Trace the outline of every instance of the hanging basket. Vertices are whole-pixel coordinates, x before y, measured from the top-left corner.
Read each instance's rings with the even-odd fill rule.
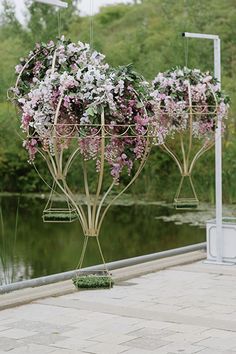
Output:
[[[43,212],[42,219],[43,217],[43,222],[58,223],[69,223],[77,220],[78,218],[77,214],[75,209],[49,208],[50,209],[45,209]]]
[[[55,182],[51,188],[51,192],[47,203],[43,212],[42,219],[43,217],[43,222],[48,223],[70,223],[74,221],[78,220],[78,215],[76,209],[72,207],[72,206],[65,194],[62,197],[59,193],[59,198],[57,192],[55,188]]]
[[[77,275],[72,279],[74,286],[78,289],[99,289],[97,288],[104,289],[108,289],[112,288],[114,284],[114,280],[112,278],[112,274],[107,271],[108,270],[104,270],[102,271],[78,271]]]
[[[192,180],[191,175],[184,176],[184,174],[181,178],[181,180],[175,196],[173,204],[175,208],[176,209],[183,210],[194,209],[198,208],[199,202],[198,198],[196,194],[194,186]]]
[[[107,288],[110,289],[113,287],[114,283],[112,276],[107,267],[105,260],[99,240],[99,236],[94,234],[85,235],[82,249],[79,262],[77,268],[77,272],[76,276],[72,280],[74,286],[79,289],[96,289],[100,288],[103,289]],[[103,265],[103,270],[92,270],[94,271],[86,270],[82,270],[83,263],[88,244],[89,239],[95,239],[98,249],[99,254],[101,258]]]

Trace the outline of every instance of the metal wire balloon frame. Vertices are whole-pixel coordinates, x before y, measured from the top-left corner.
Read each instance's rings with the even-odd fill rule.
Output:
[[[46,222],[64,222],[67,220],[48,220],[48,214],[66,213],[67,210],[69,215],[67,222],[75,221],[75,217],[69,217],[76,212],[82,228],[84,236],[84,241],[80,258],[77,268],[81,270],[83,263],[85,254],[89,238],[95,238],[104,267],[104,271],[109,274],[103,254],[99,239],[100,229],[105,216],[110,207],[114,202],[118,198],[124,193],[137,178],[144,166],[150,152],[151,146],[151,140],[149,134],[149,126],[145,134],[137,134],[136,124],[124,125],[117,125],[105,124],[104,110],[102,110],[101,117],[101,124],[88,124],[84,125],[78,124],[66,124],[58,123],[60,109],[63,99],[63,95],[61,95],[55,111],[55,117],[53,123],[47,125],[48,132],[52,141],[54,149],[53,156],[48,149],[47,151],[41,148],[37,148],[37,150],[46,163],[53,180],[50,197],[52,198],[55,186],[56,186],[65,198],[68,208],[64,209],[52,208],[51,200],[50,198],[43,213],[43,220]],[[106,200],[115,185],[114,179],[100,200],[100,196],[104,176],[105,154],[105,139],[118,138],[135,138],[140,137],[145,139],[145,148],[137,170],[127,185],[114,197],[105,205]],[[75,196],[68,186],[66,178],[69,170],[75,158],[80,152],[80,147],[76,148],[69,157],[63,167],[63,149],[58,149],[58,139],[63,139],[83,137],[94,137],[96,136],[100,137],[100,169],[98,175],[98,180],[95,197],[92,198],[89,188],[86,161],[83,159],[83,167],[84,185],[86,200],[86,212],[81,204],[76,202]],[[38,55],[36,54],[31,57],[23,67],[18,76],[15,87],[17,89],[21,77],[28,64]],[[52,67],[51,71],[53,75],[55,69],[57,50],[55,50],[52,61]],[[62,129],[68,128],[73,129],[68,133],[63,135],[58,132]],[[84,132],[85,129],[95,129],[96,133],[90,135]],[[36,133],[31,134],[28,129],[28,138],[38,138]],[[119,134],[114,133],[115,127],[119,130],[123,127],[123,132]]]
[[[167,142],[160,145],[161,149],[168,153],[170,157],[174,160],[179,170],[181,175],[181,179],[175,195],[173,202],[173,206],[177,209],[185,210],[198,208],[199,204],[199,199],[196,192],[192,179],[192,172],[195,165],[197,161],[202,155],[213,147],[215,143],[215,134],[210,134],[213,136],[206,139],[202,147],[191,157],[193,150],[193,120],[194,116],[206,116],[213,117],[217,115],[218,103],[214,92],[209,85],[210,90],[214,99],[215,104],[207,107],[212,111],[204,112],[206,106],[202,105],[193,105],[191,92],[190,83],[188,83],[188,94],[189,104],[185,112],[188,116],[188,128],[182,132],[174,133],[179,136],[180,147],[181,151],[181,160],[169,145]],[[187,178],[188,179],[192,196],[193,197],[181,197],[181,192],[183,187],[184,181]],[[155,114],[157,118],[164,115],[170,116],[170,113],[164,112],[165,108],[160,104],[155,107]],[[188,145],[187,150],[185,147],[184,138],[188,134]]]

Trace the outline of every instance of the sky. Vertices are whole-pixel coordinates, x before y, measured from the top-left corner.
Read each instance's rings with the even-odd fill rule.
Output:
[[[79,6],[81,11],[81,15],[90,15],[90,10],[91,6],[90,4],[92,3],[93,12],[95,13],[99,11],[99,7],[102,6],[118,3],[125,3],[132,2],[132,0],[79,0],[80,5]],[[24,0],[10,0],[15,3],[16,7],[17,15],[18,19],[22,22],[24,18],[23,11],[24,13]],[[1,9],[1,5],[3,1],[4,0],[0,0],[0,11]],[[49,5],[44,5],[47,6]]]

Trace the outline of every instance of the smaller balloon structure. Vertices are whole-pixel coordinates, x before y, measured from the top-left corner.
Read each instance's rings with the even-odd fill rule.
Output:
[[[155,102],[155,123],[159,138],[158,142],[162,141],[161,147],[173,158],[179,169],[181,176],[181,180],[174,199],[174,206],[181,209],[196,208],[198,205],[198,199],[191,176],[196,161],[208,150],[214,145],[216,128],[218,119],[222,120],[227,117],[229,98],[220,91],[219,82],[207,72],[206,74],[197,69],[176,68],[157,75],[152,84],[153,90],[151,95]]]
[[[89,238],[95,238],[104,264],[104,271],[108,274],[99,240],[100,229],[106,213],[111,205],[136,179],[144,166],[151,148],[150,124],[153,113],[148,84],[142,77],[133,70],[131,65],[112,69],[105,61],[104,55],[92,50],[89,45],[80,42],[76,44],[66,40],[63,36],[57,43],[51,41],[46,44],[38,44],[26,59],[22,59],[20,64],[16,68],[18,75],[16,84],[13,89],[14,99],[21,111],[21,127],[25,135],[24,146],[29,154],[29,161],[33,163],[37,155],[41,156],[46,163],[53,179],[50,197],[43,214],[44,222],[69,222],[79,219],[84,235],[84,244],[78,268],[82,267],[84,256]],[[79,192],[85,194],[85,202],[81,202],[72,191],[68,177],[70,170],[79,177],[83,175],[83,185],[79,186]],[[65,208],[54,207],[55,201],[54,195],[56,190],[66,199]],[[78,158],[82,166],[75,171],[74,163]],[[122,179],[122,187],[118,185]],[[79,285],[77,279],[74,284]],[[94,194],[90,191],[95,189]]]

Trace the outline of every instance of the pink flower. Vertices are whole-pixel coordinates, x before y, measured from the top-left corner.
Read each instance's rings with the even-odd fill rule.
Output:
[[[50,40],[47,45],[48,49],[49,48],[54,46],[54,41],[52,40]]]
[[[94,127],[90,132],[87,132],[86,137],[82,138],[79,139],[80,151],[86,161],[91,159],[95,160],[97,158],[99,150],[100,150],[100,136],[98,136],[96,135],[97,131]]]
[[[29,126],[29,124],[32,118],[29,114],[25,113],[23,113],[22,118],[22,127],[24,130],[25,132]]]
[[[35,74],[39,73],[39,72],[43,65],[42,62],[38,61],[35,63],[35,65],[33,69],[33,73]]]
[[[138,114],[134,117],[134,119],[138,124],[146,126],[148,124],[149,120],[150,119],[146,116],[145,118],[145,116],[143,117]]]
[[[26,140],[23,142],[23,147],[25,147],[29,154],[29,157],[30,161],[33,161],[35,157],[35,155],[37,151],[37,140],[33,138],[32,139]]]
[[[65,96],[63,102],[63,104],[65,108],[69,108],[70,106],[70,97],[69,96]]]

